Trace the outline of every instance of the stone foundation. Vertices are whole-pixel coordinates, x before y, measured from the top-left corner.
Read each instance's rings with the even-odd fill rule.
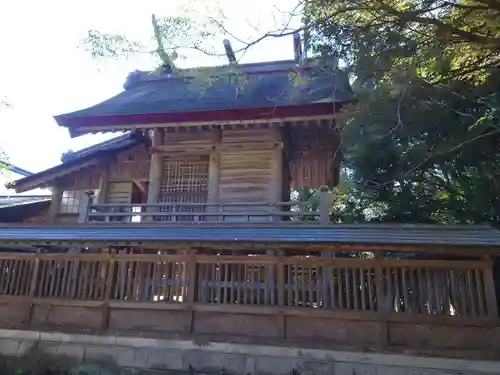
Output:
[[[219,374],[223,368],[228,374],[283,375],[290,374],[292,370],[297,370],[299,374],[332,375],[460,375],[500,374],[500,362],[479,361],[371,353],[363,353],[271,346],[218,343],[213,342],[201,344],[192,341],[75,334],[49,333],[44,332],[13,330],[0,330],[0,355],[22,356],[35,346],[42,352],[51,355],[71,357],[77,361],[100,362],[111,362],[134,373],[144,369],[157,370],[158,375],[167,370],[185,370],[192,369],[204,372],[215,372]]]

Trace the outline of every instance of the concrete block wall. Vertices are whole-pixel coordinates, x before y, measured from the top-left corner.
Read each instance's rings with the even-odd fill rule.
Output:
[[[219,343],[196,344],[192,341],[92,335],[52,333],[30,331],[0,330],[0,355],[21,356],[36,345],[37,349],[48,355],[72,357],[77,361],[96,363],[103,362],[112,363],[137,374],[149,368],[148,373],[160,374],[192,368],[197,371],[220,374],[221,368],[234,375],[289,375],[294,368],[304,375],[471,375],[500,374],[500,362],[478,361],[371,353],[363,353],[284,347]]]

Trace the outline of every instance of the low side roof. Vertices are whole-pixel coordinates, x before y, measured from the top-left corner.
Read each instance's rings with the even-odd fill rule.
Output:
[[[26,199],[22,201],[8,205],[4,205],[0,206],[0,222],[22,222],[24,219],[37,216],[49,207],[51,201],[51,197],[46,197],[44,198],[35,196],[30,199]]]
[[[34,244],[45,241],[100,242],[132,243],[137,242],[143,243],[162,241],[175,241],[240,242],[290,243],[370,244],[383,246],[388,245],[419,245],[483,247],[494,247],[500,252],[500,231],[488,226],[463,225],[402,225],[388,224],[330,225],[326,226],[314,225],[274,225],[270,223],[263,225],[248,226],[248,224],[236,225],[227,224],[223,225],[198,224],[176,225],[150,225],[142,224],[122,226],[92,225],[70,226],[0,226],[0,244],[19,241]]]
[[[59,125],[71,128],[80,128],[79,132],[85,132],[83,128],[87,126],[110,126],[170,122],[242,120],[238,117],[247,116],[266,118],[280,118],[286,110],[299,117],[305,105],[313,106],[306,110],[333,113],[334,109],[333,103],[340,103],[353,100],[353,95],[347,77],[336,69],[336,65],[331,63],[322,63],[318,60],[310,60],[299,71],[294,60],[251,64],[201,69],[190,69],[171,74],[152,74],[148,72],[135,72],[130,75],[125,85],[125,90],[114,97],[88,108],[54,117]]]
[[[43,201],[50,200],[52,196],[48,195],[6,195],[4,196],[0,196],[0,209],[11,207],[23,206],[27,204],[37,203]]]
[[[127,134],[102,142],[79,151],[67,153],[63,155],[61,164],[45,170],[14,181],[5,186],[13,189],[18,193],[34,189],[43,186],[49,181],[67,174],[79,169],[95,165],[102,161],[103,157],[129,148],[146,141],[144,137],[139,134],[133,133],[127,133]]]
[[[71,151],[63,154],[61,158],[61,162],[66,163],[87,157],[92,156],[100,152],[121,150],[137,144],[137,135],[131,133],[127,133],[85,148],[77,151]]]

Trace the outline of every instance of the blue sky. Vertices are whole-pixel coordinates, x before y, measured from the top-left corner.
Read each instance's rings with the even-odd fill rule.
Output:
[[[90,57],[89,53],[78,47],[79,42],[90,28],[104,32],[121,33],[132,39],[148,42],[150,37],[150,19],[152,13],[162,16],[181,14],[184,8],[191,7],[190,16],[203,17],[212,10],[216,0],[144,0],[139,2],[126,0],[88,0],[84,2],[20,0],[2,6],[0,14],[0,99],[7,97],[14,107],[0,112],[0,145],[7,153],[11,162],[25,169],[36,172],[58,164],[62,153],[70,149],[76,150],[114,136],[110,133],[85,136],[71,139],[66,129],[58,127],[51,116],[84,108],[97,103],[121,91],[128,72],[138,69],[148,70],[155,67],[155,60],[147,54],[136,54],[124,59],[97,62]],[[218,0],[219,5],[228,21],[226,27],[240,38],[251,38],[283,24],[288,16],[287,12],[296,4],[296,0],[254,0],[247,2],[232,0]],[[244,55],[241,62],[251,62],[293,58],[292,38],[286,37],[258,44]],[[212,65],[219,63],[219,59],[190,53],[187,59],[180,62],[183,66]],[[213,41],[216,48],[222,49],[222,35],[220,40]]]

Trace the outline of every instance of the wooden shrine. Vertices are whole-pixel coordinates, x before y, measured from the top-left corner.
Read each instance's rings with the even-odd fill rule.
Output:
[[[125,134],[82,150],[63,155],[62,164],[16,181],[9,186],[20,192],[48,186],[53,193],[46,220],[32,225],[0,225],[0,247],[13,249],[31,247],[37,254],[0,252],[0,328],[39,330],[148,337],[169,337],[363,351],[397,352],[467,358],[497,359],[500,342],[494,258],[500,249],[500,233],[490,227],[414,225],[338,225],[330,208],[329,188],[338,183],[341,154],[341,109],[353,100],[347,79],[332,62],[299,57],[294,60],[196,69],[158,74],[135,72],[128,77],[123,93],[89,108],[55,117],[74,136],[91,133],[121,131]],[[317,189],[312,198],[302,203],[294,197],[298,189]]]

